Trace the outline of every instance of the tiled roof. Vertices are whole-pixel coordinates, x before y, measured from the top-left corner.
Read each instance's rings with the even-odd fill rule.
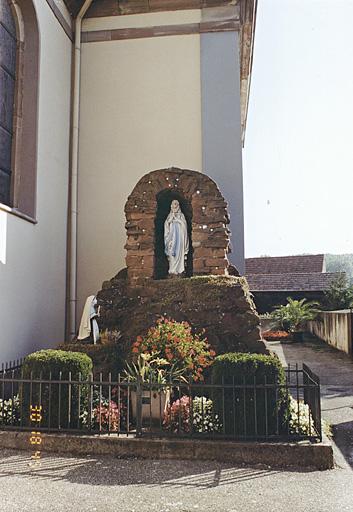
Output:
[[[275,274],[312,273],[322,273],[324,270],[324,254],[319,254],[317,255],[301,255],[297,256],[269,257],[247,258],[245,260],[245,274]]]
[[[337,278],[342,273],[328,273],[316,272],[314,273],[293,273],[271,274],[250,274],[246,276],[251,292],[262,291],[323,291],[329,288],[333,280]]]

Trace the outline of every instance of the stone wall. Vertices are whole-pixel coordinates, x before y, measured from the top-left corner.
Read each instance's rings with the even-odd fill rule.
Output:
[[[125,207],[127,238],[126,248],[127,252],[126,259],[129,285],[133,287],[143,286],[155,277],[156,256],[155,233],[157,206],[157,199],[160,194],[168,191],[171,198],[183,199],[190,209],[190,233],[192,252],[192,275],[227,275],[230,232],[228,228],[229,220],[226,202],[214,181],[205,174],[195,171],[171,168],[154,171],[147,174],[140,180],[129,197]]]
[[[98,294],[98,302],[101,307],[100,328],[120,331],[119,343],[122,347],[124,353],[131,355],[131,345],[138,335],[144,335],[161,315],[179,321],[187,321],[197,333],[205,329],[207,338],[218,354],[229,352],[252,352],[265,353],[266,349],[260,335],[258,316],[251,298],[245,278],[229,276],[202,276],[162,280],[151,280],[148,286],[141,288],[137,296],[128,284],[123,272],[104,284],[103,288]]]

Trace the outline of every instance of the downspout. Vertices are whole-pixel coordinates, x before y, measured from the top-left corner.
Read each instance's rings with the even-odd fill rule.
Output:
[[[76,314],[77,292],[77,216],[78,194],[78,160],[79,138],[79,121],[80,99],[80,80],[81,58],[81,34],[82,20],[93,0],[85,0],[76,18],[75,25],[74,67],[73,88],[73,99],[71,161],[71,193],[70,216],[70,253],[69,257],[70,265],[69,294],[69,314],[70,340],[76,335]]]

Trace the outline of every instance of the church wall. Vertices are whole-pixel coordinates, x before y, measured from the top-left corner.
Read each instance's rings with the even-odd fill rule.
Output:
[[[0,312],[1,323],[0,346],[0,360],[5,361],[25,355],[35,349],[53,346],[64,339],[65,323],[66,263],[67,209],[70,114],[71,47],[71,42],[58,22],[46,2],[35,0],[40,34],[39,108],[38,115],[37,188],[36,224],[0,209]]]
[[[228,203],[228,210],[230,214],[230,225],[232,245],[229,259],[242,275],[245,271],[244,258],[244,233],[242,155],[241,134],[239,56],[239,38],[237,32],[220,32],[201,34],[201,72],[202,94],[202,110],[203,168],[206,173],[215,180]]]
[[[84,298],[100,289],[102,281],[110,278],[125,265],[125,246],[126,240],[124,205],[129,195],[140,178],[149,171],[174,166],[198,170],[202,169],[200,49],[200,34],[183,35],[87,43],[83,44],[80,129],[78,237],[78,312],[80,317]],[[153,25],[176,24],[175,13],[158,13],[158,22],[154,18]],[[104,26],[103,19],[85,21],[84,29],[101,30]],[[133,16],[136,26],[145,23],[146,17],[155,15]],[[116,28],[116,24],[125,22],[116,18],[109,20],[110,28]],[[199,12],[187,11],[189,17],[199,16]],[[179,12],[178,16],[187,15]]]

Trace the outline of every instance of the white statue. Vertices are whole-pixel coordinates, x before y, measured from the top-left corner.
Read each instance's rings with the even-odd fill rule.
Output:
[[[96,318],[100,316],[100,306],[97,310],[97,300],[96,296],[92,295],[87,298],[84,307],[79,329],[78,340],[85,340],[88,338],[92,338],[95,345],[100,338],[99,327]]]
[[[185,262],[189,249],[189,241],[187,229],[187,225],[185,217],[181,210],[180,205],[178,200],[173,200],[171,203],[171,207],[170,212],[164,224],[164,232],[165,254],[167,255],[169,263],[169,275],[180,275],[185,272]]]

